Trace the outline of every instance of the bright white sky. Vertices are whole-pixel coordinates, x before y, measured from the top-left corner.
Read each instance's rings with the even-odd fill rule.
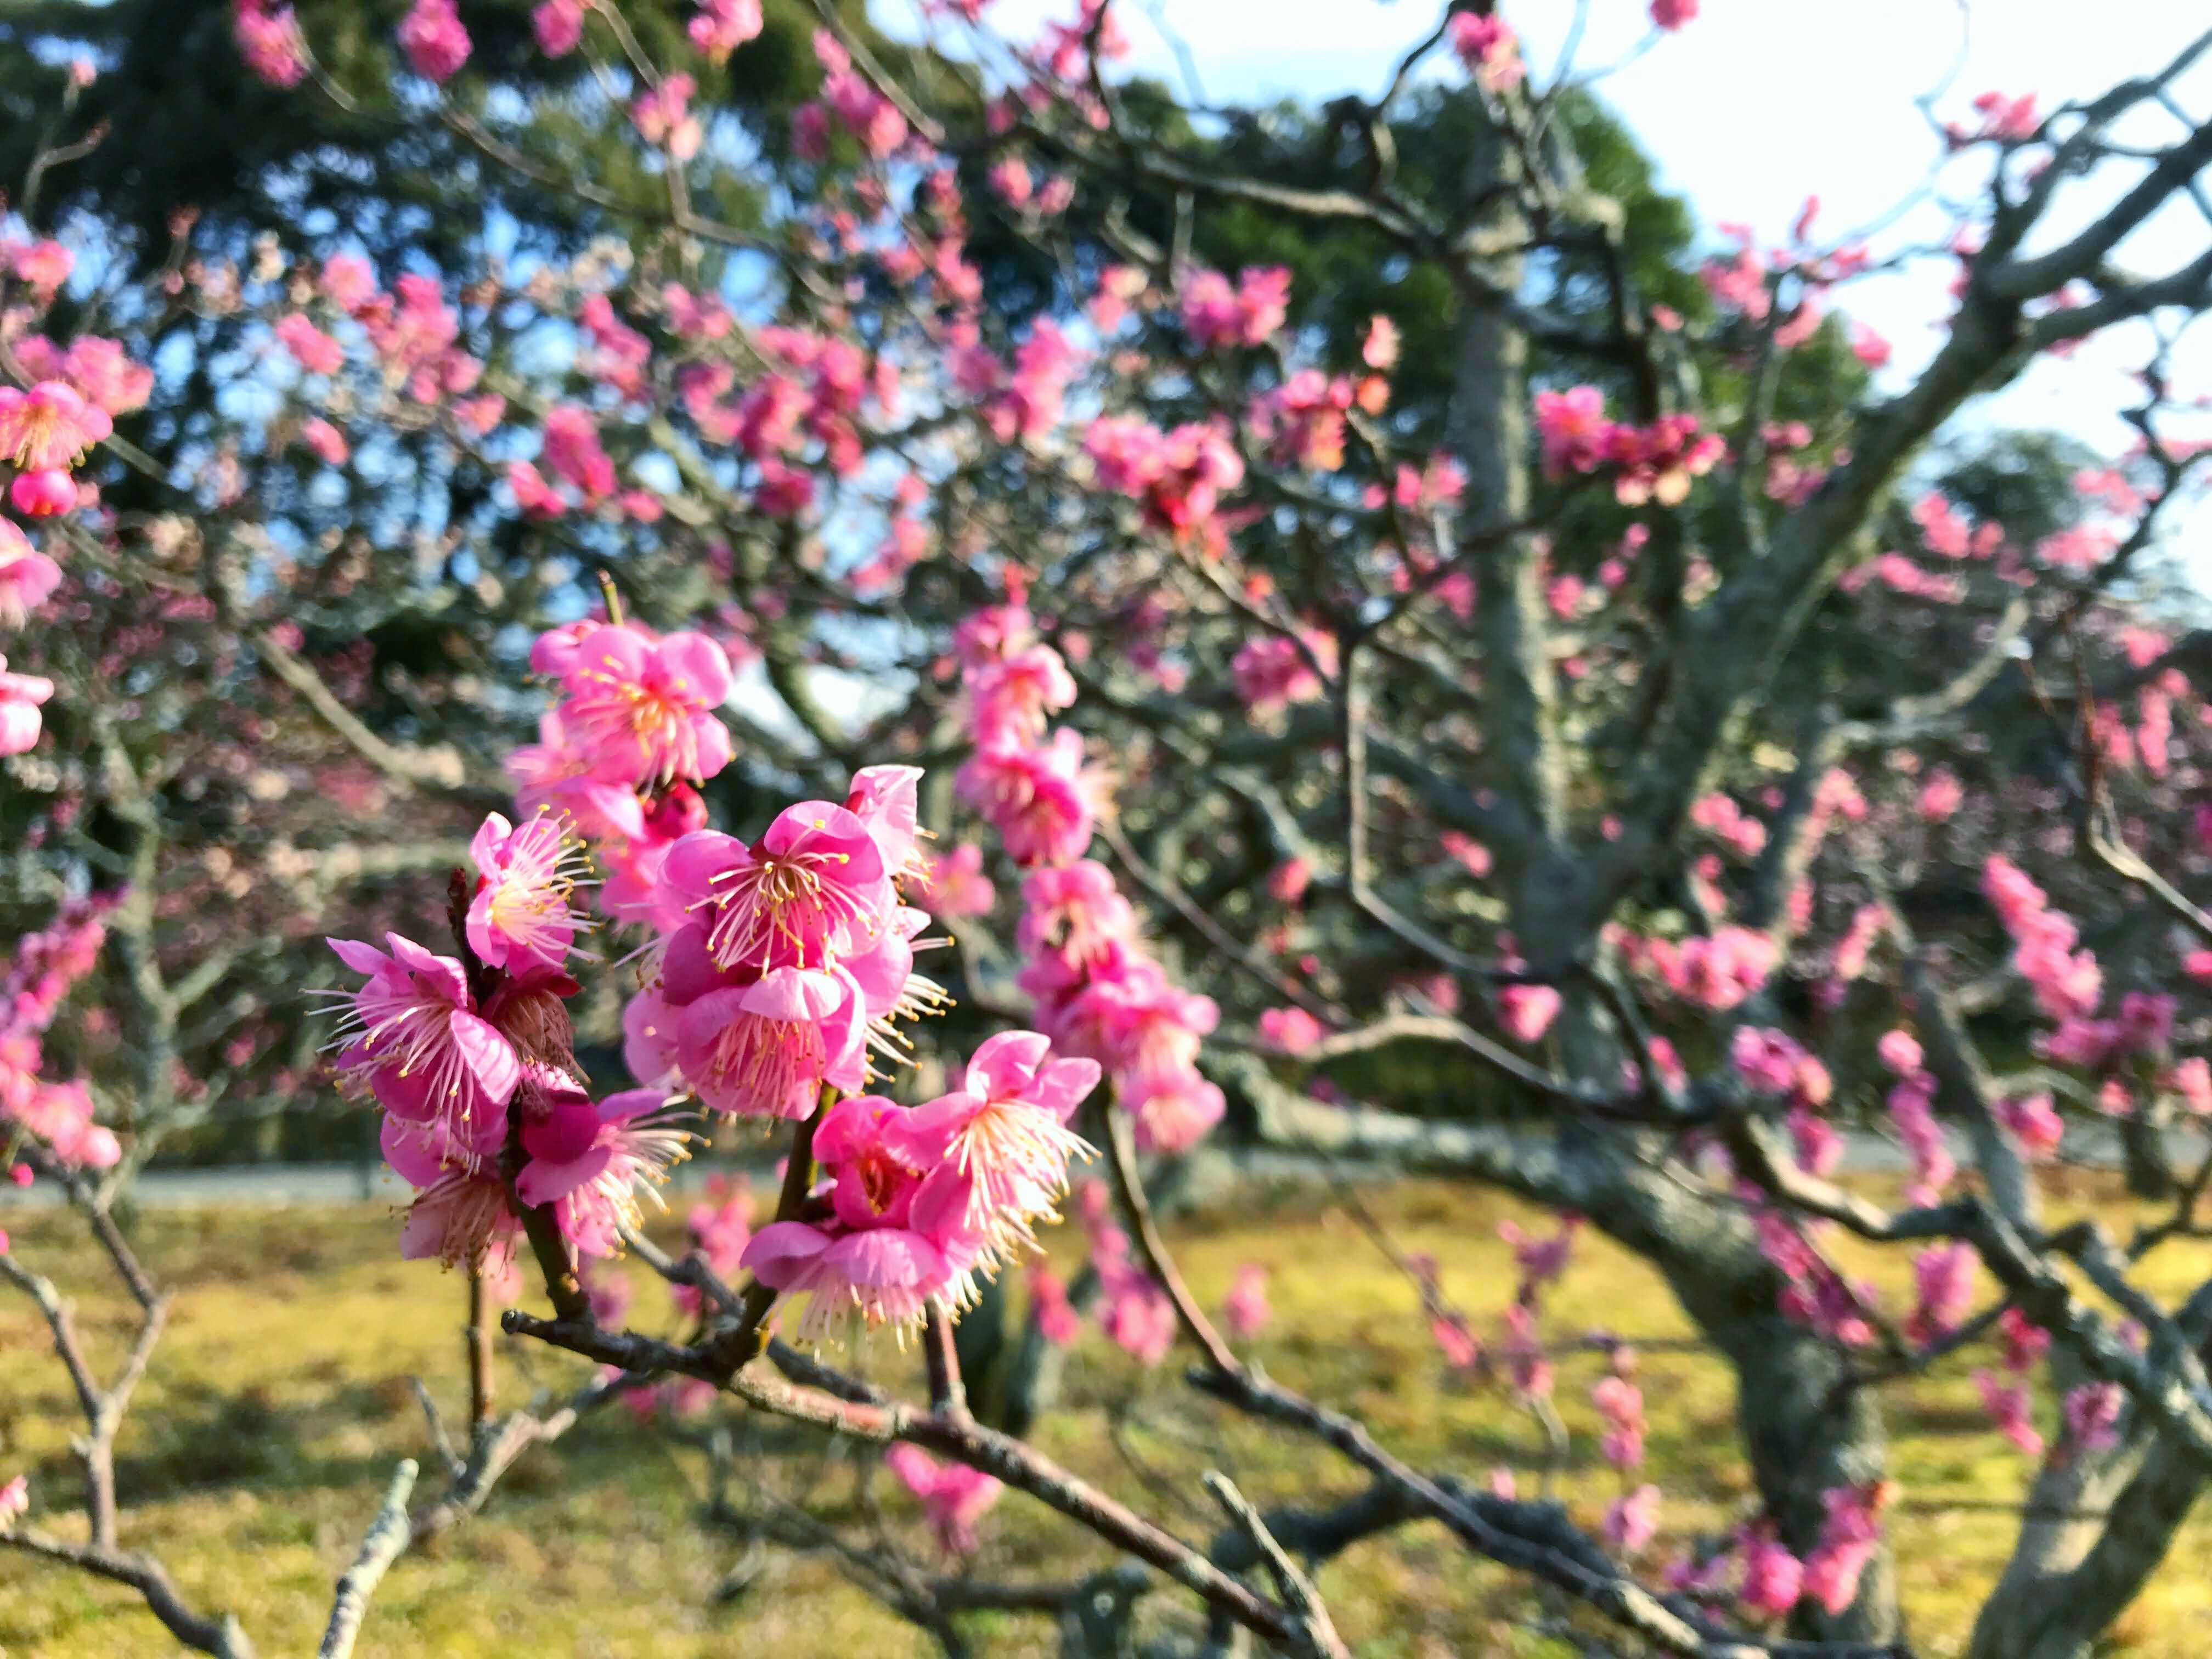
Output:
[[[1959,54],[1966,9],[1946,0],[1704,0],[1698,18],[1603,83],[1601,90],[1660,161],[1663,184],[1689,198],[1702,225],[1747,221],[1765,241],[1783,240],[1808,193],[1821,197],[1820,233],[1832,237],[1877,218],[1921,181],[1938,147],[1914,100],[1939,83]],[[1402,51],[1431,29],[1443,8],[1436,0],[1121,0],[1117,8],[1135,48],[1127,67],[1182,85],[1176,59],[1151,18],[1162,17],[1189,46],[1210,100],[1243,103],[1380,90]],[[1971,100],[1982,91],[2034,92],[2045,110],[2163,65],[2212,20],[2201,0],[1973,0],[1966,60],[1939,113],[1971,123]],[[2109,452],[2131,435],[2113,417],[2148,350],[2139,335],[2091,347],[2067,362],[2046,362],[1972,418],[2065,428]],[[1898,356],[1887,379],[1900,380],[1934,349],[1948,306],[1948,265],[1854,286],[1840,303],[1890,337]],[[1622,60],[1650,31],[1644,0],[1593,0],[1577,63],[1587,69]],[[2120,252],[2129,267],[2161,271],[2204,249],[2212,228],[2185,208],[2169,214]],[[1548,80],[1576,9],[1571,0],[1504,0],[1536,76]],[[1029,36],[1041,20],[1072,15],[1074,0],[997,0],[989,21],[1014,39]],[[2212,65],[2202,65],[2181,87],[2186,106],[2212,111]],[[2212,390],[2212,341],[2179,358],[2195,370],[2191,389]],[[1876,246],[1941,236],[1942,219],[1923,215]],[[2082,205],[2112,199],[2124,181],[2100,178],[2082,189]],[[2168,127],[2136,137],[2167,139]]]

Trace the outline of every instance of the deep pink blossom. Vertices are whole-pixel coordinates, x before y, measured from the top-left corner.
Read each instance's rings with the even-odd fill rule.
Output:
[[[857,1312],[870,1325],[911,1326],[920,1321],[929,1297],[948,1290],[955,1273],[939,1243],[908,1224],[923,1171],[908,1161],[889,1130],[904,1109],[887,1101],[854,1096],[832,1107],[816,1130],[815,1153],[832,1176],[832,1213],[819,1224],[779,1220],[758,1231],[745,1249],[743,1263],[766,1285],[810,1300],[798,1332],[804,1340],[821,1340],[848,1312]]]
[[[1509,22],[1495,15],[1486,16],[1471,12],[1457,12],[1451,16],[1449,29],[1452,48],[1483,88],[1496,94],[1520,83],[1525,74],[1525,66],[1520,56],[1517,36]]]
[[[1066,1126],[1103,1075],[1099,1063],[1090,1059],[1052,1057],[1048,1039],[1036,1032],[1013,1031],[996,1034],[976,1049],[967,1067],[962,1089],[913,1109],[887,1130],[891,1143],[917,1166],[929,1170],[915,1212],[917,1221],[941,1240],[955,1231],[976,1242],[966,1254],[987,1265],[1011,1260],[1034,1246],[1033,1224],[1057,1218],[1056,1206],[1067,1187],[1069,1159],[1091,1156],[1091,1147]]]
[[[845,973],[778,967],[749,982],[712,989],[681,1007],[675,1016],[674,1050],[682,1075],[708,1109],[732,1115],[803,1119],[813,1113],[824,1082],[857,1087],[865,1076],[866,1008],[859,988]]]
[[[471,53],[471,42],[451,0],[417,0],[398,28],[397,40],[416,72],[434,82],[443,82],[460,70]]]
[[[1048,715],[1070,707],[1076,699],[1077,687],[1060,653],[1048,646],[1038,643],[1009,653],[969,676],[969,727],[977,742],[985,746],[1007,746],[1036,742],[1043,736]]]
[[[641,1089],[612,1095],[595,1106],[580,1088],[570,1088],[551,1100],[547,1109],[524,1121],[520,1133],[527,1160],[515,1179],[516,1196],[526,1206],[553,1205],[559,1231],[574,1252],[586,1257],[608,1257],[621,1251],[623,1231],[641,1226],[641,1196],[653,1196],[670,1167],[685,1157],[689,1136],[659,1111],[665,1098],[660,1089]]]
[[[2045,1447],[2044,1438],[2033,1425],[2033,1394],[2027,1384],[2021,1381],[2003,1382],[1985,1369],[1974,1373],[1974,1380],[1986,1408],[1998,1431],[2028,1457],[2040,1457]]]
[[[2066,1393],[2063,1403],[2066,1451],[2075,1455],[2092,1455],[2112,1449],[2119,1443],[2116,1427],[2124,1402],[2120,1386],[2112,1382],[2081,1384]]]
[[[1258,1017],[1257,1026],[1261,1040],[1287,1054],[1301,1054],[1322,1039],[1324,1030],[1310,1013],[1295,1006],[1263,1010]]]
[[[749,846],[718,831],[701,830],[683,838],[672,851],[663,876],[671,890],[704,925],[706,946],[718,966],[759,970],[789,966],[823,969],[873,947],[888,925],[895,896],[881,848],[862,818],[840,805],[817,801],[799,803],[781,811],[759,840]]]
[[[57,467],[18,473],[9,483],[9,501],[28,518],[56,517],[71,511],[80,503],[80,489],[66,468]]]
[[[327,942],[347,966],[368,976],[366,983],[349,996],[349,1042],[335,1062],[341,1073],[362,1082],[390,1113],[412,1124],[436,1126],[466,1146],[469,1128],[496,1121],[521,1079],[521,1063],[508,1039],[478,1014],[459,963],[434,954],[397,934],[387,934],[390,954],[365,943],[333,939]]]
[[[1198,272],[1186,283],[1182,311],[1184,324],[1200,349],[1259,345],[1281,327],[1286,315],[1291,276],[1286,267],[1244,269],[1234,289],[1222,274],[1209,270]]]
[[[587,9],[586,0],[544,0],[532,9],[532,19],[533,33],[540,50],[550,57],[560,58],[574,51],[580,42]]]
[[[1769,1527],[1762,1526],[1749,1532],[1741,1541],[1742,1575],[1736,1597],[1745,1611],[1755,1616],[1777,1618],[1791,1611],[1803,1593],[1804,1566],[1802,1561],[1780,1544]]]
[[[296,86],[306,76],[309,68],[303,41],[291,6],[270,8],[264,0],[237,0],[234,18],[234,37],[243,61],[250,71],[265,83],[285,90]]]
[[[1310,630],[1304,644],[1281,635],[1264,635],[1247,641],[1232,658],[1231,671],[1237,695],[1252,715],[1265,719],[1291,705],[1313,702],[1323,695],[1323,682],[1315,665],[1325,672],[1334,672],[1337,651],[1334,637]]]
[[[1022,890],[1024,910],[1017,929],[1017,945],[1026,957],[1048,951],[1079,967],[1105,957],[1113,945],[1134,940],[1137,916],[1108,868],[1087,858],[1066,866],[1034,870],[1024,879]]]
[[[1538,1042],[1550,1028],[1563,1006],[1561,994],[1553,987],[1540,985],[1513,985],[1501,988],[1498,996],[1499,1024],[1516,1042],[1527,1045]]]
[[[1080,856],[1090,842],[1099,811],[1103,779],[1100,771],[1085,764],[1081,735],[1063,726],[1047,743],[1034,746],[1004,746],[981,750],[959,769],[955,783],[961,799],[979,810],[998,831],[1009,856],[1022,866],[1066,865]]]

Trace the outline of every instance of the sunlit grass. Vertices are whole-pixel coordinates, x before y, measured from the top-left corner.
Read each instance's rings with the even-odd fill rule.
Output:
[[[398,1457],[426,1457],[426,1431],[407,1379],[421,1376],[456,1423],[465,1395],[459,1280],[393,1258],[393,1218],[365,1208],[148,1213],[136,1227],[147,1258],[179,1295],[171,1328],[122,1444],[125,1543],[155,1550],[196,1603],[235,1610],[264,1655],[312,1651],[340,1571]],[[372,1612],[362,1655],[898,1656],[934,1647],[819,1562],[777,1553],[741,1596],[716,1596],[744,1546],[700,1524],[708,1471],[696,1437],[678,1443],[615,1407],[514,1471],[482,1516],[392,1571]],[[1536,1424],[1498,1392],[1450,1387],[1407,1283],[1327,1194],[1304,1189],[1245,1195],[1177,1225],[1178,1255],[1200,1295],[1216,1302],[1241,1262],[1267,1263],[1275,1321],[1251,1351],[1272,1374],[1358,1414],[1410,1462],[1480,1480],[1502,1465],[1530,1492],[1542,1482],[1592,1525],[1618,1484],[1596,1455],[1596,1352],[1562,1349],[1557,1401],[1573,1437],[1564,1466],[1549,1473]],[[1194,1476],[1218,1466],[1263,1504],[1351,1495],[1360,1479],[1325,1449],[1246,1425],[1181,1386],[1175,1359],[1148,1376],[1093,1333],[1069,1369],[1066,1407],[1037,1431],[1042,1448],[1187,1536],[1203,1537],[1218,1522]],[[1907,1491],[1895,1530],[1916,1644],[1934,1656],[1960,1650],[1975,1606],[2005,1558],[2027,1468],[1983,1422],[1970,1375],[1989,1355],[1969,1352],[1893,1401],[1893,1470]],[[1743,1513],[1749,1486],[1734,1444],[1729,1375],[1701,1351],[1656,1274],[1590,1238],[1550,1303],[1547,1329],[1559,1337],[1601,1328],[1643,1342],[1650,1468],[1668,1496],[1655,1562]],[[1468,1559],[1437,1527],[1416,1527],[1353,1549],[1321,1575],[1337,1622],[1358,1651],[1389,1659],[1569,1652],[1531,1629],[1559,1613],[1523,1587]],[[127,1591],[0,1553],[0,1655],[131,1659],[169,1650],[166,1638]],[[38,1523],[76,1532],[69,1392],[33,1310],[14,1297],[0,1303],[0,1475],[31,1472]],[[1511,1285],[1498,1222],[1547,1224],[1503,1200],[1419,1182],[1365,1195],[1401,1249],[1437,1257],[1447,1292],[1486,1328]],[[2198,1568],[2212,1531],[2200,1518],[2117,1634],[2113,1650],[2182,1659],[2212,1645],[2212,1578]],[[1108,1559],[1070,1523],[1012,1496],[987,1520],[980,1574],[1001,1580],[1068,1579]],[[79,1297],[78,1320],[104,1364],[115,1353],[126,1312],[65,1219],[12,1216],[16,1252]],[[501,1358],[504,1400],[575,1385],[584,1369],[557,1356],[508,1348]],[[975,1623],[979,1649],[1020,1655],[1057,1653],[1058,1635],[1036,1617]],[[2212,1247],[2186,1243],[2154,1259],[2142,1282],[2170,1296],[2212,1274]],[[817,1497],[866,1537],[849,1467],[831,1466]],[[1844,1249],[1853,1266],[1897,1292],[1910,1272],[1905,1256]],[[922,1559],[928,1552],[902,1492],[877,1487],[900,1538]],[[635,1319],[657,1323],[665,1302],[639,1273]],[[2081,1188],[2118,1226],[2132,1224],[2127,1206]],[[1170,1491],[1151,1490],[1142,1471],[1180,1476]],[[1124,1401],[1119,1449],[1108,1423]]]

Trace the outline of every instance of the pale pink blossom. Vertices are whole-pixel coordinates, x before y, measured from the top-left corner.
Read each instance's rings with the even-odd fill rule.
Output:
[[[27,538],[11,523],[0,520],[0,626],[21,629],[33,613],[46,603],[63,580],[60,567],[52,559],[33,550]]]
[[[986,915],[996,906],[996,891],[993,883],[982,873],[983,854],[973,842],[957,845],[933,864],[927,883],[927,898],[925,905],[933,915],[946,920]]]
[[[902,1443],[890,1447],[884,1454],[885,1463],[921,1503],[940,1550],[947,1555],[971,1555],[978,1547],[975,1523],[996,1502],[1003,1488],[998,1478],[956,1462],[941,1462],[917,1446]]]
[[[1600,1529],[1607,1540],[1613,1548],[1631,1556],[1641,1553],[1657,1534],[1662,1493],[1656,1485],[1646,1483],[1612,1502],[1606,1512]]]
[[[333,467],[343,465],[350,457],[350,450],[343,434],[330,422],[319,416],[310,417],[301,424],[301,440],[322,461]]]
[[[981,749],[959,769],[955,784],[961,799],[978,809],[1000,833],[1008,855],[1019,866],[1065,865],[1079,857],[1090,842],[1100,806],[1104,777],[1097,769],[1085,765],[1081,735],[1063,726],[1047,743],[1032,747],[1009,746]]]
[[[687,25],[690,39],[714,64],[721,64],[735,48],[756,38],[763,31],[763,19],[759,0],[700,0],[700,12]]]
[[[112,422],[105,410],[88,402],[74,386],[58,380],[40,381],[27,392],[10,386],[0,387],[0,454],[27,473],[67,469],[76,465],[86,450],[112,435]]]
[[[1322,1039],[1323,1029],[1310,1013],[1295,1006],[1263,1010],[1258,1017],[1257,1026],[1261,1040],[1287,1054],[1301,1054]]]
[[[1271,1312],[1266,1291],[1269,1270],[1263,1265],[1246,1262],[1238,1267],[1223,1304],[1224,1326],[1231,1336],[1243,1342],[1256,1337],[1269,1322]]]
[[[684,162],[696,155],[703,140],[703,130],[698,119],[689,113],[688,103],[697,86],[692,76],[680,73],[667,75],[657,85],[647,88],[632,101],[631,118],[641,137],[649,144],[665,149],[674,160]]]
[[[1137,1142],[1141,1150],[1165,1152],[1182,1152],[1195,1144],[1224,1116],[1226,1104],[1222,1091],[1202,1077],[1194,1067],[1181,1066],[1131,1073],[1119,1080],[1121,1103],[1133,1117]]]
[[[42,677],[6,672],[6,659],[0,656],[0,757],[23,753],[36,746],[43,727],[40,707],[53,696],[54,682]]]

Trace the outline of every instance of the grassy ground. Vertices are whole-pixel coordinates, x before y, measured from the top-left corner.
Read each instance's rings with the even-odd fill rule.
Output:
[[[265,1656],[313,1651],[331,1589],[398,1457],[423,1453],[425,1432],[407,1379],[420,1375],[456,1419],[462,1395],[459,1280],[392,1258],[393,1218],[366,1208],[145,1215],[137,1227],[147,1259],[179,1294],[171,1328],[123,1442],[125,1541],[158,1550],[192,1601],[235,1610]],[[477,1521],[392,1571],[358,1650],[364,1656],[538,1655],[855,1659],[932,1650],[821,1562],[778,1554],[741,1597],[715,1596],[742,1549],[697,1524],[707,1460],[615,1410],[524,1460]],[[1480,1476],[1504,1463],[1533,1487],[1540,1444],[1532,1423],[1497,1395],[1449,1389],[1407,1285],[1323,1193],[1255,1194],[1178,1226],[1179,1255],[1200,1295],[1217,1299],[1242,1261],[1269,1263],[1275,1322],[1252,1350],[1271,1372],[1360,1415],[1415,1463]],[[1314,1445],[1267,1437],[1188,1394],[1167,1366],[1148,1376],[1093,1333],[1070,1369],[1070,1405],[1037,1436],[1046,1449],[1190,1536],[1212,1531],[1213,1513],[1146,1489],[1146,1469],[1223,1467],[1260,1502],[1349,1494],[1359,1483],[1348,1468]],[[2008,1550],[2027,1469],[1982,1419],[1966,1355],[1893,1406],[1893,1471],[1907,1489],[1895,1530],[1916,1639],[1927,1655],[1959,1652],[1975,1606]],[[1551,1305],[1553,1333],[1604,1328],[1644,1341],[1651,1476],[1668,1493],[1659,1557],[1741,1512],[1748,1487],[1734,1446],[1729,1376],[1692,1344],[1672,1301],[1648,1271],[1595,1240],[1584,1246]],[[1348,1641],[1375,1659],[1566,1653],[1528,1631],[1536,1600],[1422,1527],[1358,1547],[1324,1571],[1321,1585]],[[164,1636],[128,1592],[0,1552],[0,1656],[131,1659],[168,1651]],[[33,1311],[14,1297],[0,1304],[0,1474],[32,1473],[40,1522],[72,1532],[66,1388]],[[1472,1312],[1493,1312],[1510,1281],[1498,1222],[1534,1219],[1500,1200],[1414,1183],[1369,1197],[1396,1242],[1442,1261],[1447,1291]],[[2211,1527],[2200,1516],[2113,1638],[2112,1650],[2172,1659],[2212,1650]],[[1000,1579],[1063,1577],[1103,1558],[1068,1525],[1013,1495],[986,1520],[980,1571]],[[17,1254],[79,1297],[80,1320],[106,1361],[124,1315],[62,1218],[40,1214],[11,1226]],[[1616,1486],[1595,1452],[1594,1353],[1564,1354],[1557,1395],[1574,1441],[1557,1493],[1590,1523]],[[509,1352],[501,1360],[509,1398],[582,1376],[550,1355]],[[1055,1639],[1035,1618],[976,1626],[977,1645],[992,1652],[1049,1654]],[[2212,1273],[2212,1249],[2191,1243],[2158,1259],[2144,1282],[2169,1294]],[[831,1507],[850,1501],[853,1474],[833,1468],[818,1490]],[[1905,1262],[1867,1257],[1872,1277],[1901,1285]],[[2075,1194],[2125,1224],[2124,1205],[2085,1188]],[[913,1508],[894,1492],[884,1500],[903,1528]],[[663,1304],[640,1283],[640,1318]]]

